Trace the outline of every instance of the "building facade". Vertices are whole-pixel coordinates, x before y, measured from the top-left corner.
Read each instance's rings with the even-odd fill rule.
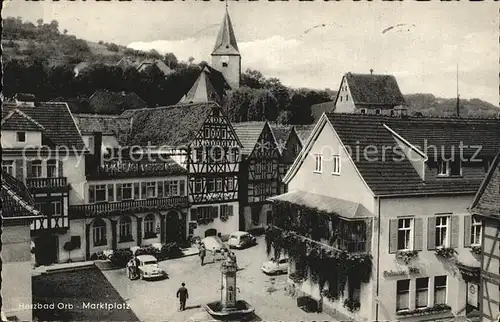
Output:
[[[471,319],[477,318],[479,303],[476,290],[479,286],[479,261],[470,247],[479,245],[482,227],[468,215],[467,208],[485,174],[487,163],[492,160],[499,146],[493,138],[500,135],[500,125],[497,120],[433,119],[400,118],[332,113],[323,115],[285,178],[289,192],[271,199],[277,204],[284,203],[301,213],[305,206],[313,213],[329,214],[337,219],[321,237],[311,241],[335,252],[346,252],[346,257],[356,253],[361,258],[372,255],[370,277],[364,281],[348,277],[342,292],[344,301],[327,299],[312,277],[298,285],[298,289],[322,304],[324,310],[341,319],[418,321],[448,319],[454,316],[466,316]],[[474,144],[481,145],[480,162],[472,159]],[[452,147],[462,145],[462,158],[457,158]],[[311,234],[302,232],[303,237],[311,239]],[[297,265],[292,265],[291,273],[297,270]]]
[[[480,297],[479,301],[481,309],[481,322],[499,321],[500,317],[500,155],[498,155],[492,163],[488,172],[475,197],[470,209],[471,215],[476,217],[476,220],[482,223],[483,227],[481,247],[481,282],[479,291]]]
[[[32,299],[31,278],[33,266],[31,260],[31,245],[30,226],[34,220],[41,220],[43,216],[38,209],[36,209],[34,200],[32,196],[25,185],[7,172],[2,171],[2,186],[1,191],[2,209],[0,210],[2,218],[2,286],[1,290],[2,298],[2,317],[5,316],[8,320],[17,321],[32,321],[32,309],[31,311]]]
[[[49,264],[61,261],[60,254],[64,253],[63,246],[67,238],[66,232],[70,229],[69,204],[80,203],[83,199],[86,179],[84,173],[86,148],[68,106],[64,103],[37,103],[35,107],[21,103],[15,104],[4,104],[2,111],[2,148],[3,152],[2,169],[12,175],[25,184],[33,195],[36,206],[45,216],[35,220],[31,225],[31,234],[35,247],[35,257],[37,264]]]
[[[375,75],[372,70],[370,74],[360,74],[348,73],[344,75],[341,81],[337,96],[334,102],[335,107],[334,111],[338,113],[352,113],[382,115],[399,115],[406,112],[405,101],[394,76],[390,75]]]
[[[243,146],[242,151],[242,158],[239,175],[240,181],[239,189],[240,209],[240,225],[239,229],[243,231],[264,227],[268,222],[269,215],[271,211],[271,205],[267,199],[278,194],[280,190],[281,183],[279,175],[279,160],[280,154],[271,128],[268,122],[243,122],[241,123],[235,123],[233,126]]]
[[[188,229],[189,235],[202,237],[211,235],[228,234],[239,229],[238,181],[241,144],[233,128],[221,107],[216,103],[196,103],[194,104],[183,104],[129,112],[131,119],[131,132],[129,145],[149,146],[147,151],[158,151],[168,155],[176,162],[187,170],[187,188],[190,206]]]

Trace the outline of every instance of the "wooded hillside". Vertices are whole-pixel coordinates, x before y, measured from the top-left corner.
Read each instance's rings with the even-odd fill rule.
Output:
[[[8,18],[3,19],[3,61],[4,65],[3,94],[8,98],[18,93],[33,93],[39,101],[68,101],[74,112],[116,114],[123,112],[123,106],[110,107],[90,106],[88,100],[91,95],[98,90],[107,90],[115,92],[134,92],[151,107],[176,104],[193,84],[206,62],[192,63],[196,59],[192,57],[186,62],[178,61],[174,53],[160,54],[156,51],[142,52],[107,42],[92,43],[68,34],[67,30],[60,31],[59,23],[53,19],[49,24],[39,19],[36,25],[18,18]],[[282,84],[279,79],[266,77],[256,70],[248,69],[242,74],[240,89],[231,91],[223,104],[233,121],[242,121],[267,120],[293,124],[312,124],[311,105],[335,100],[336,92],[329,89],[319,90],[290,88]],[[453,99],[441,99],[429,94],[404,95],[410,107],[410,113],[420,112],[424,115],[450,115],[455,113],[457,102]],[[463,116],[494,116],[500,111],[495,106],[477,99],[461,101],[461,112]],[[153,64],[140,72],[137,68],[137,63],[125,64],[116,64],[120,61],[140,62],[145,60],[160,61],[173,71],[167,75]],[[75,66],[80,69],[75,73]]]

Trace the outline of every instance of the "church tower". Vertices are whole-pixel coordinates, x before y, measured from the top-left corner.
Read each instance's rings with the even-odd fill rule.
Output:
[[[234,33],[233,27],[226,6],[226,12],[219,31],[211,57],[212,61],[212,67],[221,72],[232,89],[236,89],[240,87],[241,65],[241,58]]]

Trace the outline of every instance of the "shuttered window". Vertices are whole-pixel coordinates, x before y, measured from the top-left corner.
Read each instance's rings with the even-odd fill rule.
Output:
[[[427,246],[428,250],[431,250],[436,249],[436,217],[430,217],[428,218],[427,231]]]
[[[139,183],[134,183],[134,199],[141,199],[140,196],[140,187]]]
[[[389,236],[390,234],[389,241],[389,253],[396,253],[398,249],[398,219],[390,219],[389,222]]]
[[[158,194],[158,198],[163,198],[164,196],[164,185],[162,181],[158,181],[157,184]]]
[[[414,221],[414,237],[413,250],[423,250],[423,242],[424,244],[423,237],[424,234],[423,229],[423,219],[421,218],[415,218]]]
[[[446,304],[447,300],[446,301],[447,280],[447,276],[436,276],[434,280],[434,305],[442,304]]]
[[[412,218],[402,218],[398,219],[398,250],[412,250],[413,248],[413,240],[414,242],[413,233],[414,219]]]
[[[471,238],[470,242],[472,246],[479,246],[481,245],[482,235],[482,223],[480,219],[476,216],[472,216],[471,231]]]
[[[210,212],[211,210],[211,218],[218,218],[219,216],[219,207],[217,206],[212,206]]]
[[[88,197],[89,195],[88,200],[89,198],[88,202],[90,203],[94,203],[95,201],[95,187],[94,185],[90,185],[88,189]]]
[[[122,194],[122,184],[118,184],[120,183],[116,184],[116,199],[117,201],[121,201],[123,197]]]

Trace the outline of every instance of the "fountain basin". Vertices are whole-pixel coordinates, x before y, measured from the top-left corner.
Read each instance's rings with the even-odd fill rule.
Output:
[[[244,300],[237,300],[234,308],[229,308],[223,309],[221,301],[216,301],[205,304],[204,307],[207,312],[214,317],[226,318],[229,317],[239,317],[248,315],[254,313],[255,309],[251,306]]]

